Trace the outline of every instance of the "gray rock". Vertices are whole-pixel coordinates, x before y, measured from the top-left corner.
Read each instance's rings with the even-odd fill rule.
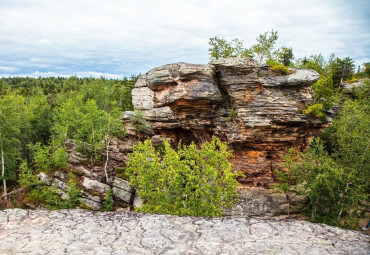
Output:
[[[136,87],[132,90],[131,95],[132,93],[132,99],[133,105],[135,109],[144,110],[152,109],[154,107],[153,100],[154,96],[154,92],[150,89],[147,87],[142,87],[136,88]]]
[[[55,178],[52,183],[52,186],[54,186],[64,191],[67,191],[68,189],[67,184],[64,182],[56,178]]]
[[[134,193],[134,188],[130,185],[128,181],[125,180],[118,177],[115,177],[115,178],[112,184],[113,187],[117,187],[118,188],[126,191],[130,193]]]
[[[42,172],[40,172],[37,176],[38,179],[43,182],[47,185],[51,185],[51,184],[53,180],[53,178]]]
[[[252,187],[248,187],[238,190],[239,197],[239,201],[235,203],[233,209],[225,212],[226,215],[235,216],[249,217],[254,216],[269,216],[288,215],[288,206],[287,199],[284,193],[282,193],[269,189],[260,188]],[[301,198],[292,195],[292,206],[296,204]],[[290,213],[296,212],[295,213],[299,212],[299,208],[295,207],[294,212],[292,207],[290,209]]]
[[[73,152],[69,152],[68,157],[68,163],[73,164],[80,164],[82,162],[86,162],[87,160],[86,156],[82,154],[81,153],[76,151],[71,151]]]
[[[93,195],[89,193],[84,190],[83,190],[81,194],[82,197],[88,199],[99,203],[101,202],[101,198],[99,196]]]
[[[101,209],[102,205],[101,203],[85,198],[82,197],[80,198],[79,199],[81,203],[95,211],[97,211]]]
[[[309,86],[316,82],[319,78],[320,76],[316,71],[304,69],[290,68],[291,71],[295,71],[291,74],[287,75],[275,76],[271,76],[263,77],[260,79],[263,86],[271,87],[276,86]]]
[[[133,198],[134,197],[133,193],[131,193],[125,190],[115,187],[113,187],[113,191],[114,195],[115,198],[120,200],[128,204],[132,204]]]
[[[370,79],[362,79],[356,82],[350,83],[345,83],[341,84],[341,87],[342,91],[348,94],[350,94],[356,91],[360,88],[364,86],[364,84],[365,80],[369,80]]]
[[[106,184],[99,182],[100,181],[90,179],[84,176],[83,178],[82,176],[82,186],[87,189],[90,190],[95,191],[102,194],[106,193],[110,188],[110,186]]]
[[[0,254],[150,254],[202,254],[206,255],[223,254],[227,255],[250,254],[318,254],[322,255],[331,254],[369,254],[369,247],[370,237],[355,231],[351,231],[325,225],[295,220],[287,220],[244,218],[201,218],[143,214],[124,212],[95,212],[80,210],[43,211],[33,210],[5,210],[0,212],[0,235],[1,241]]]
[[[138,208],[142,207],[142,206],[144,202],[144,200],[139,197],[137,193],[136,192],[134,196],[133,203],[134,207]]]

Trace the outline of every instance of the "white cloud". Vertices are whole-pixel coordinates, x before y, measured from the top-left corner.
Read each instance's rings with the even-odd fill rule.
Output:
[[[43,0],[3,0],[0,9],[0,65],[11,68],[16,73],[52,72],[70,74],[81,72],[112,73],[128,75],[132,73],[147,72],[148,68],[167,63],[183,61],[197,63],[208,63],[208,38],[218,35],[230,39],[237,37],[244,41],[247,46],[253,44],[257,35],[273,28],[279,31],[279,46],[285,45],[293,47],[296,58],[321,53],[328,57],[333,51],[340,57],[350,56],[358,61],[370,61],[370,44],[369,19],[367,11],[370,7],[370,2],[365,0],[352,2],[344,1],[321,1],[317,0],[305,1],[243,1],[231,0],[227,1],[215,0],[197,1],[199,0],[175,1],[164,0],[152,1],[147,0],[125,1],[113,0],[109,1],[85,0],[80,1],[68,0],[51,1]],[[13,72],[0,69],[1,73]]]

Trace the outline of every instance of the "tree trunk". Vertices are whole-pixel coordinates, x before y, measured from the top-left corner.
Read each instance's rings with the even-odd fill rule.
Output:
[[[4,153],[2,148],[1,150],[1,162],[2,172],[3,184],[3,188],[4,192],[3,193],[3,197],[4,195],[6,200],[7,190],[6,183],[5,174],[5,170],[4,157]]]

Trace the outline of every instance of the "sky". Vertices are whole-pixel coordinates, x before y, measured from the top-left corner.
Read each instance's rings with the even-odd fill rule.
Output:
[[[0,0],[0,76],[66,76],[120,78],[147,72],[156,66],[178,62],[205,64],[209,62],[208,45],[209,38],[216,36],[230,40],[237,38],[243,41],[246,48],[254,44],[258,35],[273,29],[278,31],[279,38],[275,47],[287,46],[292,47],[295,59],[320,53],[327,59],[332,52],[339,58],[351,57],[357,65],[370,61],[370,0],[255,0],[181,0],[130,0]]]

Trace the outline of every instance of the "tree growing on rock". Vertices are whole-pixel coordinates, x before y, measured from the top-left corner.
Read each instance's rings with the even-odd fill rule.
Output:
[[[267,31],[259,35],[256,39],[257,43],[248,48],[243,45],[243,41],[236,38],[229,42],[223,38],[215,37],[209,39],[209,45],[211,46],[209,49],[210,59],[211,61],[220,58],[236,57],[241,58],[252,58],[261,63],[265,63],[270,60],[276,61],[286,66],[290,65],[293,58],[293,53],[292,49],[284,46],[277,50],[273,50],[278,37],[278,31],[274,31],[273,28],[271,31]]]

